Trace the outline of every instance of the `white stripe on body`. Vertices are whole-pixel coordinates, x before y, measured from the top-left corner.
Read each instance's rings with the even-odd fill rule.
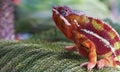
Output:
[[[104,38],[93,32],[89,30],[84,29],[80,29],[83,31],[88,34],[92,35],[97,38],[101,40],[108,48],[109,46],[116,57],[115,48],[114,47],[110,45],[109,41],[108,41]]]

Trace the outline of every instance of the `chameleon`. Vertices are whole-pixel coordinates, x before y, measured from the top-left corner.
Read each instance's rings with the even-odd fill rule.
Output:
[[[59,29],[65,36],[67,38],[74,42],[74,45],[72,46],[66,46],[65,49],[69,51],[73,51],[77,52],[81,55],[87,58],[88,60],[88,62],[83,62],[85,63],[80,64],[81,67],[86,66],[88,71],[91,71],[95,66],[99,69],[101,69],[105,67],[112,67],[116,68],[116,67],[120,68],[120,37],[118,33],[108,24],[101,20],[97,18],[91,17],[86,15],[85,12],[78,10],[74,10],[66,6],[54,6],[52,9],[52,17],[56,25]]]

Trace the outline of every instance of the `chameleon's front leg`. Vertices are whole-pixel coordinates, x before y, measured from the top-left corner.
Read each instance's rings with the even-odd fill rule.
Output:
[[[94,44],[94,43],[89,40],[87,40],[83,42],[82,45],[85,46],[88,53],[88,57],[87,57],[89,61],[89,62],[82,63],[80,66],[84,66],[87,65],[87,66],[88,71],[90,71],[96,66],[97,60],[96,48]],[[81,51],[81,48],[80,49]]]

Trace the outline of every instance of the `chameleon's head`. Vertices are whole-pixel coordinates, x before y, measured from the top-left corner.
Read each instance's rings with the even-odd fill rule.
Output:
[[[86,17],[84,12],[70,9],[69,7],[63,6],[56,6],[58,7],[53,7],[52,9],[53,15],[53,19],[58,28],[63,32],[66,37],[71,38],[72,34],[73,29],[74,30],[78,30],[78,26],[81,27],[82,27],[83,23],[84,24]]]
[[[54,19],[56,14],[57,18],[59,18],[60,21],[60,19],[64,20],[66,25],[76,24],[79,25],[85,24],[84,23],[86,20],[86,16],[84,12],[82,11],[73,10],[66,6],[56,6],[58,7],[53,7],[52,12],[53,10],[53,19],[56,20]]]

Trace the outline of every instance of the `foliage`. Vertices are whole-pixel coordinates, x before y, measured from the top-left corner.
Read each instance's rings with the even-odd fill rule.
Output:
[[[53,23],[51,19],[41,19],[43,18],[39,19],[30,17],[28,18],[22,19],[18,21],[16,21],[15,27],[16,33],[22,33],[26,32],[34,34],[35,33],[39,33],[43,31],[49,30],[50,28],[54,28],[54,27]],[[46,23],[45,24],[45,22],[46,22]]]
[[[32,36],[31,39],[35,39],[46,40],[51,42],[58,41],[70,41],[66,38],[65,37],[59,30],[55,28],[51,28],[51,29],[44,31],[43,31],[40,33],[38,33]]]
[[[98,0],[93,1],[91,0],[21,0],[21,4],[20,6],[16,6],[15,9],[16,9],[15,12],[16,16],[15,21],[15,25],[16,33],[22,32],[23,34],[23,32],[36,33],[43,31],[49,30],[50,28],[54,27],[54,24],[52,20],[52,6],[56,6],[60,5],[64,6],[65,5],[71,7],[73,9],[81,10],[85,12],[86,12],[87,15],[99,18],[104,18],[109,17],[109,11],[106,5],[101,2]],[[104,14],[106,15],[103,15]]]
[[[102,1],[105,5],[106,3],[106,7],[107,5],[111,13],[111,15],[113,19],[114,20],[118,22],[119,22],[120,18],[120,0],[99,0]]]
[[[0,44],[0,72],[86,72],[86,68],[78,66],[80,65],[79,64],[84,62],[87,60],[81,56],[80,56],[76,53],[68,52],[64,50],[64,46],[69,45],[71,45],[71,43],[62,42],[58,42],[52,43],[44,41],[36,40],[30,40],[26,41],[15,42],[11,41],[1,41]],[[104,68],[100,70],[99,70],[95,68],[91,71],[94,72],[119,72],[119,70],[117,69],[112,68],[108,67],[109,68]]]
[[[37,11],[41,12],[42,11],[48,11],[49,13],[50,14],[51,14],[51,10],[53,6],[59,6],[57,5],[61,6],[59,5],[66,6],[70,6],[71,8],[81,10],[87,12],[85,13],[91,16],[102,18],[110,17],[109,16],[109,11],[107,6],[103,3],[98,0],[93,0],[95,1],[91,0],[43,0],[45,1],[41,0],[22,0],[21,7],[20,5],[21,8],[29,13],[32,13],[33,14],[37,12]],[[106,15],[103,15],[104,14]]]

